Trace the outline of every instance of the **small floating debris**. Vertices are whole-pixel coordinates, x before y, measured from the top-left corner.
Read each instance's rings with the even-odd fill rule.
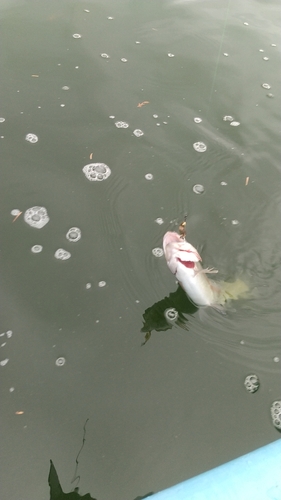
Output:
[[[229,55],[229,54],[225,52],[225,53],[222,54],[226,57],[230,56]]]
[[[280,359],[278,356],[275,356],[273,359],[274,362],[277,363],[281,360]]]
[[[11,337],[13,334],[14,333],[10,330],[9,329],[6,333],[7,338],[11,338]]]
[[[125,128],[125,129],[129,127],[129,124],[127,122],[121,121],[117,121],[116,123],[115,121],[115,126],[118,128]]]
[[[106,286],[106,282],[104,281],[100,281],[98,284],[99,287],[105,287]]]
[[[223,121],[228,121],[232,122],[234,119],[231,115],[227,115],[223,117]]]
[[[205,191],[205,190],[204,186],[200,184],[195,184],[197,185],[194,185],[192,189],[195,194],[199,194],[199,195],[204,193]]]
[[[195,123],[198,124],[202,122],[202,119],[199,117],[195,117],[194,120]]]
[[[221,180],[220,185],[225,186],[227,185],[227,182],[223,181],[222,182]]]
[[[140,137],[144,135],[143,131],[140,129],[135,129],[133,132],[133,133],[136,137]]]
[[[70,87],[68,86],[64,86],[63,85],[62,90],[66,91],[70,89]]]
[[[265,61],[268,61],[269,59],[269,58],[265,56],[266,57],[263,57],[264,62]]]
[[[111,16],[108,16],[107,19],[109,20],[113,20],[115,18]]]
[[[172,53],[168,53],[168,55],[167,53],[168,57],[172,58],[176,56]]]
[[[78,39],[82,38],[82,35],[77,33],[73,34],[72,36],[74,39]]]
[[[0,366],[5,366],[9,361],[9,359],[7,358],[1,361],[0,362]]]
[[[265,89],[269,90],[271,87],[271,85],[267,83],[263,83],[261,86]]]
[[[125,63],[129,61],[125,58],[121,58],[121,60],[120,58],[121,62]]]
[[[235,127],[240,125],[240,122],[236,121],[231,121],[230,125],[232,126],[236,126]]]
[[[260,386],[260,382],[258,376],[254,374],[250,374],[245,378],[244,385],[247,391],[251,393],[255,393],[259,388]]]
[[[86,289],[90,289],[92,287],[91,283],[87,283],[86,285]]]
[[[162,257],[164,253],[163,251],[164,250],[158,247],[157,247],[153,249],[152,250],[152,254],[156,257]]]
[[[64,357],[59,357],[55,362],[56,366],[61,367],[65,365],[66,361]]]
[[[59,248],[55,253],[54,255],[56,259],[61,260],[67,260],[71,257],[71,253],[61,248]]]
[[[239,225],[239,221],[235,219],[231,221],[231,224],[234,225]]]
[[[26,141],[27,141],[33,144],[34,143],[38,142],[38,136],[32,133],[30,133],[25,136]]]
[[[106,53],[101,53],[100,56],[103,58],[108,59],[111,57]]]
[[[31,247],[31,252],[34,253],[38,253],[42,252],[43,248],[43,246],[39,245],[35,245]]]
[[[194,150],[201,153],[206,151],[207,149],[207,145],[206,147],[205,143],[201,142],[197,142],[193,144],[193,148],[196,149]]]
[[[66,235],[66,237],[69,241],[74,242],[76,242],[80,240],[81,238],[81,231],[80,229],[76,227],[73,227],[69,229]]]
[[[1,117],[0,118],[0,123],[1,123],[5,122],[5,118]]]
[[[102,163],[90,163],[92,164],[85,165],[82,170],[84,173],[87,179],[91,181],[102,181],[106,179],[111,175],[111,171],[109,167],[106,164]]]
[[[273,425],[279,430],[281,430],[281,400],[277,400],[273,402],[271,406],[271,414]]]
[[[145,179],[148,180],[153,180],[153,175],[150,173],[149,173],[145,175]]]
[[[274,96],[274,94],[270,93],[268,93],[267,96],[269,98],[273,98]]]
[[[140,108],[145,105],[150,103],[148,102],[150,101],[144,101],[139,103],[138,102],[137,107]]]
[[[166,309],[164,313],[165,318],[170,321],[176,321],[178,317],[178,311],[174,308],[168,308],[170,309]]]
[[[50,220],[47,211],[45,207],[35,206],[34,207],[27,209],[25,213],[24,214],[24,219],[27,224],[28,224],[32,227],[40,229],[41,228],[45,226],[49,221]]]
[[[242,23],[246,26],[249,26],[249,23],[247,22]]]

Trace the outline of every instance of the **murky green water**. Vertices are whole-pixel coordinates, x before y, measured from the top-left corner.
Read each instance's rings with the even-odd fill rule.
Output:
[[[167,487],[272,441],[280,436],[271,423],[270,406],[280,396],[280,146],[280,27],[278,2],[240,1],[94,1],[26,2],[9,0],[0,2],[3,31],[1,111],[2,180],[1,184],[2,332],[13,331],[1,336],[2,414],[2,500],[49,499],[48,475],[50,458],[54,462],[63,490],[69,492],[77,485],[72,476],[80,475],[79,492],[100,499],[130,500]],[[225,317],[210,309],[198,312],[178,289],[163,257],[154,257],[152,249],[161,246],[164,232],[176,229],[187,212],[187,240],[200,249],[205,264],[219,269],[221,280],[242,275],[252,291],[251,299],[237,301]],[[87,163],[106,163],[113,173],[103,182],[89,182],[81,170]],[[31,228],[24,220],[24,212],[34,206],[46,207],[50,220],[42,229]],[[254,395],[246,392],[243,379],[252,372],[260,377],[261,387]],[[172,306],[181,313],[177,324],[166,323],[163,311]],[[65,235],[72,226],[82,229],[79,242],[69,242]],[[56,260],[53,253],[61,247],[71,253],[69,261]],[[208,146],[205,153],[195,152],[192,144],[201,140]],[[86,419],[86,436],[75,475],[75,460],[82,444]],[[241,124],[235,128],[222,118],[228,114]],[[24,139],[31,132],[40,139],[34,145]],[[193,193],[194,184],[204,185],[204,195]],[[43,245],[42,253],[31,253],[32,245]],[[115,121],[127,121],[129,128],[116,128]],[[15,221],[11,212],[14,208],[23,212]],[[65,357],[65,365],[55,366],[59,357]],[[140,128],[145,134],[137,138],[132,133]],[[146,332],[150,330],[153,334],[143,347]],[[196,124],[193,117],[200,117],[203,122]]]

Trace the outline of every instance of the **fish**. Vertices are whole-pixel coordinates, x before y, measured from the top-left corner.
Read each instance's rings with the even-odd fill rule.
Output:
[[[243,281],[239,279],[232,283],[220,282],[216,282],[208,278],[206,274],[215,274],[219,271],[211,267],[203,268],[201,264],[202,258],[196,249],[189,243],[185,240],[184,236],[175,232],[167,231],[163,238],[163,248],[168,267],[175,276],[183,289],[191,301],[198,307],[210,306],[223,313],[226,301],[230,299],[236,299],[248,290],[247,286]]]

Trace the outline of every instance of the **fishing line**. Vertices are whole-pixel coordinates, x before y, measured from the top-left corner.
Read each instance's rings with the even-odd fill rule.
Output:
[[[222,32],[218,53],[213,80],[211,89],[210,94],[207,112],[207,116],[208,116],[210,108],[210,106],[213,94],[215,82],[216,80],[218,70],[218,66],[219,66],[222,48],[223,43],[225,34],[226,27],[229,15],[230,10],[230,6],[231,0],[228,1],[227,9]]]
[[[82,444],[80,449],[76,457],[76,465],[73,478],[71,482],[71,485],[74,481],[78,480],[76,486],[73,491],[76,491],[76,489],[80,481],[80,475],[77,475],[79,462],[78,458],[83,448],[85,443],[86,433],[86,426],[89,419],[90,418],[87,418],[83,427],[83,433]]]

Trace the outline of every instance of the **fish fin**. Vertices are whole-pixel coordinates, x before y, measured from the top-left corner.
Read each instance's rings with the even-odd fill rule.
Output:
[[[210,304],[211,307],[222,315],[225,316],[227,315],[227,313],[224,306],[222,304],[218,304],[214,303],[215,304]]]
[[[208,268],[197,270],[195,272],[195,276],[200,273],[210,274],[214,274],[218,273],[218,270],[217,270],[213,268],[207,267]]]

